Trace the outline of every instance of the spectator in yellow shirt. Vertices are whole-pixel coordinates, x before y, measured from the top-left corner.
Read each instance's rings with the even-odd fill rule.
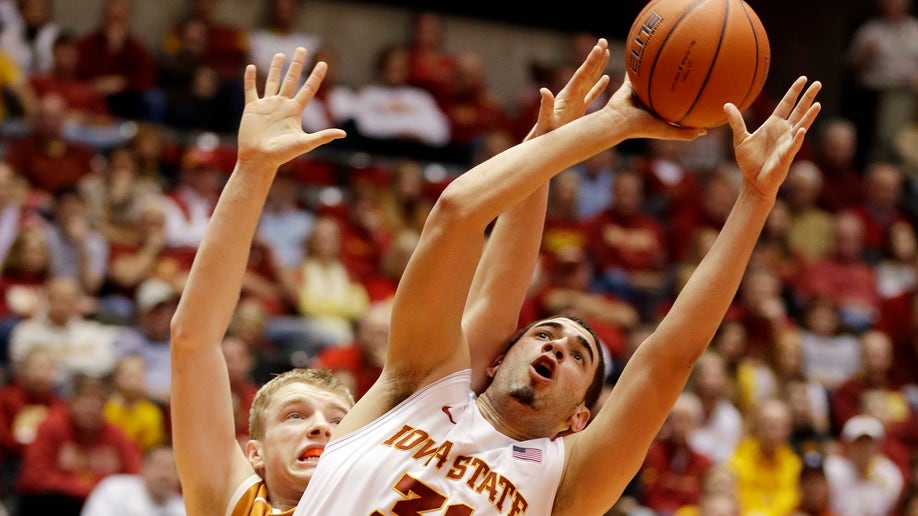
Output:
[[[0,89],[2,93],[0,97],[0,121],[4,121],[14,116],[25,116],[31,113],[35,105],[35,96],[25,76],[17,64],[7,53],[0,51]]]
[[[158,445],[166,443],[166,425],[163,409],[149,398],[145,390],[146,381],[145,377],[146,363],[140,355],[126,355],[118,361],[113,374],[114,393],[109,397],[104,410],[106,420],[119,427],[145,452]]]
[[[793,450],[789,441],[791,430],[791,416],[789,408],[784,401],[772,399],[762,403],[756,410],[753,430],[750,436],[742,440],[729,461],[729,466],[736,474],[738,498],[743,516],[785,516],[797,507],[799,500],[798,482],[802,464],[801,460]]]

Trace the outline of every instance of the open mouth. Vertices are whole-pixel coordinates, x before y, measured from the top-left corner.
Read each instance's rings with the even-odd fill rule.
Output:
[[[532,367],[537,375],[547,380],[552,380],[556,365],[554,361],[543,355],[533,362]]]
[[[310,446],[303,450],[297,459],[302,462],[309,462],[316,463],[324,450],[324,447],[320,446]]]

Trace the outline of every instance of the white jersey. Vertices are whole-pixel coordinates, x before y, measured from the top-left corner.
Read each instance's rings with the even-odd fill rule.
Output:
[[[437,516],[504,515],[550,515],[563,468],[564,450],[562,439],[539,438],[526,441],[517,441],[498,432],[480,413],[471,390],[471,370],[465,370],[448,376],[422,389],[376,420],[355,432],[335,439],[327,446],[294,515],[402,516],[413,515]]]

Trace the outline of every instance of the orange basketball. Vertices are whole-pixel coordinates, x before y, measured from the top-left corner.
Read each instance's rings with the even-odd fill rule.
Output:
[[[630,29],[626,43],[626,67],[634,90],[644,105],[665,120],[681,126],[711,128],[727,122],[722,106],[730,101],[742,111],[755,100],[763,88],[770,65],[770,47],[765,29],[755,12],[743,0],[651,0],[638,15]]]

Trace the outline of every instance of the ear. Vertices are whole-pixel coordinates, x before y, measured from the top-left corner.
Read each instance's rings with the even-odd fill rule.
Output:
[[[244,448],[244,452],[250,464],[256,472],[263,471],[264,467],[264,458],[262,452],[262,447],[260,442],[256,440],[251,439],[246,442]]]
[[[572,433],[580,432],[586,427],[590,420],[590,410],[582,402],[575,410],[573,414],[568,418],[567,422],[570,428],[569,432]]]
[[[501,364],[503,357],[504,359],[504,353],[495,358],[492,362],[490,366],[489,366],[484,370],[489,378],[494,378],[495,375]]]

